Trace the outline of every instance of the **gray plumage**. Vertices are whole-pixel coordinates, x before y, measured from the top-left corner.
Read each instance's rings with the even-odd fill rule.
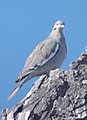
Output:
[[[36,76],[40,76],[44,74],[48,74],[50,71],[60,67],[62,64],[66,56],[67,50],[65,40],[63,33],[64,23],[61,19],[60,21],[57,21],[54,26],[51,32],[47,38],[37,45],[33,52],[31,54],[26,61],[24,67],[22,71],[18,77],[15,82],[17,83],[17,86],[8,98],[9,99],[11,99],[22,86],[25,82]]]

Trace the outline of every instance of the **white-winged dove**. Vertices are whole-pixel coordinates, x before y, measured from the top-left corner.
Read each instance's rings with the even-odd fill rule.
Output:
[[[19,76],[18,76],[16,80],[17,86],[13,91],[9,97],[7,98],[10,99],[11,99],[22,86],[25,82],[31,79],[36,76],[40,76],[44,74],[48,74],[50,71],[60,67],[62,64],[65,58],[67,53],[67,49],[65,39],[63,33],[63,29],[65,24],[64,23],[62,20],[60,20],[56,22],[51,32],[47,38],[39,43],[34,50],[30,55],[26,61],[23,69]]]

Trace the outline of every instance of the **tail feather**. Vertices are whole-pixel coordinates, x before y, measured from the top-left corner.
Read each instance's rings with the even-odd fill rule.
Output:
[[[8,97],[8,101],[12,99],[16,94],[18,90],[19,90],[21,86],[17,86]]]
[[[15,96],[18,91],[26,81],[27,79],[27,78],[23,80],[18,83],[17,86],[8,97],[8,100],[10,100]]]
[[[26,78],[28,78],[26,77],[30,75],[29,74],[25,75],[22,77],[21,76],[21,80],[19,76],[15,81],[17,83],[21,81]]]
[[[17,87],[13,90],[11,94],[9,95],[8,100],[10,100],[15,96],[17,92],[22,86],[22,85],[33,77],[34,77],[34,74],[30,74],[29,77],[27,74],[26,77],[24,77],[21,81],[17,82]]]
[[[17,83],[21,81],[29,76],[31,76],[29,75],[33,72],[31,71],[29,71],[29,72],[23,75],[23,73],[20,73],[20,74],[15,81]]]

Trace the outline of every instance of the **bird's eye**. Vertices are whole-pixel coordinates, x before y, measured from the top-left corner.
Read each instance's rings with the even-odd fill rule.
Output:
[[[56,28],[53,29],[56,30]]]
[[[58,25],[58,24],[59,23],[55,24]]]

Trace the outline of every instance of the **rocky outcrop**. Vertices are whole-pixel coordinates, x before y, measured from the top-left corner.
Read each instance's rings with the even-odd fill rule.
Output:
[[[32,88],[23,100],[21,100],[16,106],[11,109],[4,109],[2,113],[2,120],[87,120],[87,47],[85,50],[76,61],[71,63],[70,65],[70,69],[66,71],[55,69],[57,70],[51,71],[51,72],[49,77],[46,76],[42,76],[37,80]]]

